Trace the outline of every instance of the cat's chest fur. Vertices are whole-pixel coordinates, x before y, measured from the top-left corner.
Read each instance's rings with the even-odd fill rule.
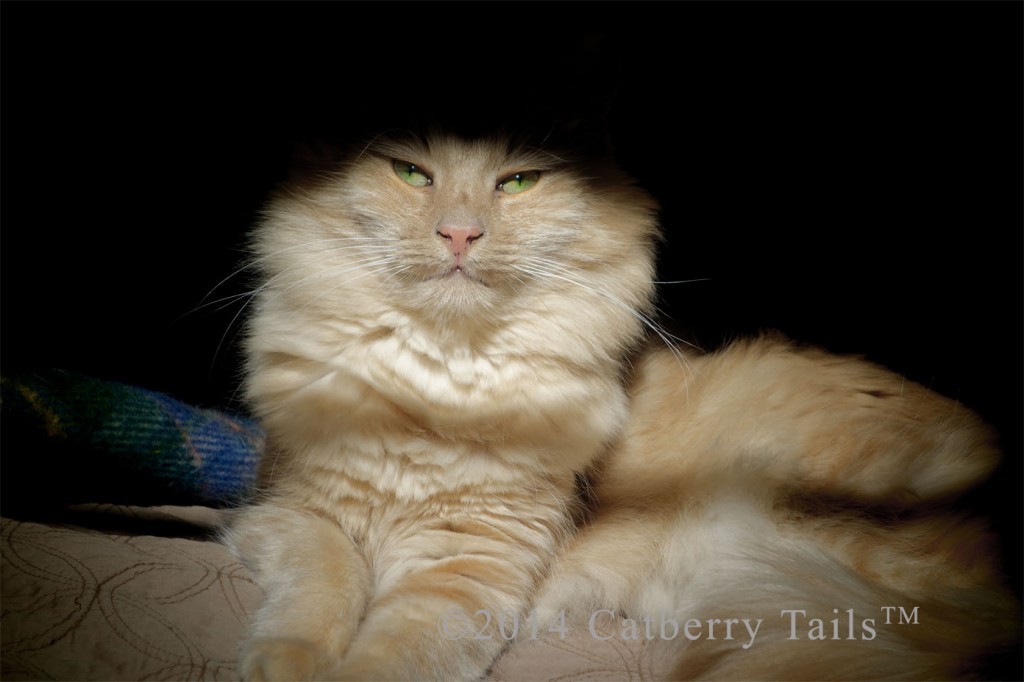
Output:
[[[443,428],[448,423],[482,422],[492,415],[506,411],[510,403],[523,393],[525,383],[533,370],[525,359],[526,349],[513,347],[500,336],[482,341],[470,335],[448,335],[442,337],[425,329],[423,323],[397,311],[387,311],[367,321],[368,334],[351,338],[339,354],[338,360],[346,366],[364,368],[359,377],[386,398],[428,422]]]
[[[606,373],[572,365],[529,345],[527,332],[494,334],[491,339],[434,335],[421,321],[395,310],[375,310],[371,315],[351,316],[310,333],[262,336],[268,345],[263,368],[251,385],[271,433],[290,448],[289,457],[299,457],[307,463],[304,469],[363,481],[401,500],[424,500],[458,486],[494,483],[505,485],[534,475],[564,475],[579,468],[619,427],[625,415],[625,397],[620,387]],[[346,484],[334,481],[336,492]]]

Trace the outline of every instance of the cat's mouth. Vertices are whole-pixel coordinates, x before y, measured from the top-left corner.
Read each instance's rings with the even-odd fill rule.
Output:
[[[488,285],[472,272],[468,271],[463,265],[454,265],[446,274],[442,275],[442,279],[447,279],[461,281],[463,280],[484,286]]]

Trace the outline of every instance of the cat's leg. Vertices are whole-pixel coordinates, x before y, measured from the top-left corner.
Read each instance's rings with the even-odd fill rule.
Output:
[[[814,349],[800,348],[779,339],[763,338],[734,344],[717,353],[692,360],[686,373],[668,352],[651,353],[640,370],[626,450],[616,459],[627,475],[668,480],[665,472],[684,471],[687,478],[745,475],[768,486],[809,490],[869,501],[906,504],[957,494],[980,481],[991,472],[1000,458],[993,433],[969,409],[885,369],[856,358],[837,356]]]
[[[663,547],[662,542],[669,531],[671,516],[661,512],[671,510],[675,505],[674,501],[659,511],[646,506],[619,506],[602,508],[595,520],[570,542],[553,567],[538,595],[534,608],[536,622],[546,631],[563,623],[589,617],[596,609],[612,609],[626,616],[636,597],[637,587],[658,563]]]
[[[342,664],[331,675],[338,680],[470,680],[482,678],[501,650],[527,631],[527,610],[530,599],[553,554],[554,536],[536,532],[541,524],[523,514],[521,527],[487,522],[486,527],[499,529],[490,536],[477,535],[469,528],[486,526],[474,519],[461,528],[456,521],[451,530],[424,529],[404,539],[394,538],[385,556],[378,557],[384,570],[378,582],[378,589]]]
[[[343,656],[352,638],[370,595],[370,578],[366,563],[353,544],[337,525],[323,518],[269,505],[260,505],[241,511],[226,534],[227,544],[254,572],[266,598],[255,616],[248,639],[242,650],[241,671],[243,679],[252,681],[321,679]]]

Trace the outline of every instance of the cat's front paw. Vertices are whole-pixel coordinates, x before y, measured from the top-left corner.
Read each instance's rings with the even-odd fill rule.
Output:
[[[269,637],[255,639],[249,642],[243,653],[241,663],[241,678],[247,682],[296,681],[294,682],[322,679],[324,670],[330,665],[326,656],[319,646],[305,640],[293,638]]]
[[[608,603],[610,598],[604,586],[591,576],[579,573],[557,572],[551,576],[543,586],[534,602],[533,614],[537,625],[545,631],[565,625],[566,618],[575,619],[592,611],[595,605]]]

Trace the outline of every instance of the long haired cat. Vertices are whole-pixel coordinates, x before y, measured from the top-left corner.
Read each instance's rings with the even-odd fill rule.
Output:
[[[269,433],[261,500],[238,512],[225,538],[254,571],[266,594],[241,657],[245,679],[471,679],[483,676],[504,642],[495,617],[480,638],[446,638],[439,624],[449,614],[513,614],[523,619],[541,592],[540,613],[605,608],[622,612],[748,618],[766,610],[801,609],[800,634],[810,627],[804,618],[836,619],[832,607],[868,619],[882,606],[920,606],[920,618],[944,617],[939,648],[918,629],[895,643],[877,625],[878,641],[784,641],[737,651],[700,646],[678,648],[678,676],[931,675],[960,672],[958,665],[997,640],[960,617],[984,608],[1003,616],[1006,602],[974,527],[940,514],[917,517],[912,511],[955,494],[987,475],[997,458],[988,431],[965,409],[876,367],[767,338],[738,344],[717,355],[687,358],[678,350],[639,351],[652,309],[656,203],[611,167],[500,139],[401,136],[377,139],[332,170],[287,185],[273,201],[253,240],[261,279],[248,338],[247,395]],[[590,472],[597,509],[574,541],[578,478]],[[544,588],[544,582],[567,540],[572,542]]]
[[[280,192],[254,239],[263,278],[248,343],[248,396],[267,429],[269,450],[264,463],[265,499],[237,516],[229,541],[255,572],[267,594],[243,654],[242,671],[247,679],[447,679],[480,677],[495,658],[503,638],[446,640],[437,628],[440,616],[453,609],[525,614],[561,542],[572,529],[574,478],[620,430],[628,410],[622,379],[624,359],[636,344],[651,304],[654,201],[608,168],[578,164],[531,147],[437,136],[426,139],[378,140],[337,169]]]

